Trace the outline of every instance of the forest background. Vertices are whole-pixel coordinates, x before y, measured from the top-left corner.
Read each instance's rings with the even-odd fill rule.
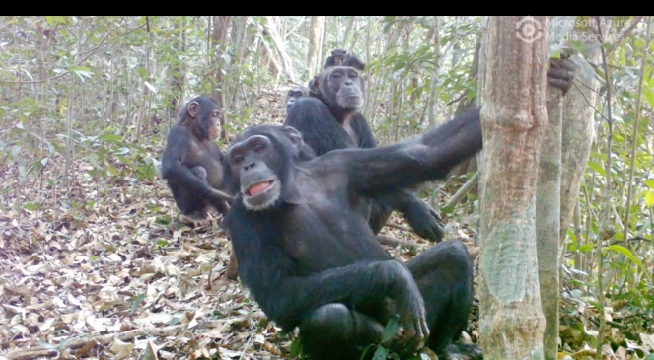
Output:
[[[0,359],[27,359],[42,356],[72,358],[258,358],[284,358],[294,355],[293,336],[278,332],[238,283],[222,277],[231,253],[229,241],[218,225],[195,230],[178,224],[175,202],[160,175],[160,160],[168,130],[176,121],[180,107],[196,95],[211,95],[222,108],[220,148],[227,149],[231,136],[254,124],[284,122],[286,91],[296,84],[306,85],[319,70],[332,49],[341,48],[355,54],[368,65],[363,73],[368,93],[363,111],[379,144],[389,144],[421,132],[476,104],[486,63],[488,17],[223,17],[45,17],[0,17],[0,331]],[[554,286],[559,296],[559,358],[654,359],[654,243],[652,239],[654,194],[653,155],[654,64],[650,17],[627,17],[555,17],[550,20],[550,57],[571,53],[578,68],[574,86],[563,100],[563,133],[560,159],[560,280]],[[455,171],[448,181],[423,185],[420,194],[442,213],[448,238],[463,238],[476,259],[479,253],[479,177],[475,160]],[[407,259],[429,244],[412,234],[399,216],[384,232],[416,245],[398,255]],[[472,341],[479,337],[476,306],[467,333]],[[600,22],[603,36],[587,36]]]

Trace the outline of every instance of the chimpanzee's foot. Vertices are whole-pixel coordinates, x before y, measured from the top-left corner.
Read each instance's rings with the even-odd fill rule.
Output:
[[[445,348],[444,354],[439,355],[439,359],[448,360],[482,360],[483,358],[482,351],[480,347],[475,344],[464,343],[460,342],[456,342],[449,345]]]
[[[232,253],[228,263],[227,268],[225,272],[225,276],[230,280],[236,280],[238,276],[238,262],[236,256]]]
[[[192,212],[194,213],[180,215],[180,221],[185,224],[194,227],[198,227],[211,226],[214,219],[208,214],[204,212]]]

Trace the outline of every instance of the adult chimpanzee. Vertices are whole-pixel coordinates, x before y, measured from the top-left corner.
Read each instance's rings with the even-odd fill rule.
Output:
[[[299,326],[304,351],[318,359],[356,359],[363,346],[380,341],[384,328],[391,316],[399,315],[403,329],[404,349],[413,350],[431,334],[428,344],[439,354],[461,349],[452,343],[466,326],[472,301],[472,263],[464,244],[455,240],[441,243],[424,252],[405,265],[391,258],[376,239],[361,208],[369,205],[361,199],[430,180],[441,179],[456,165],[481,150],[480,110],[476,109],[425,133],[418,139],[382,148],[336,150],[308,161],[299,158],[303,143],[301,134],[290,126],[264,125],[251,128],[239,137],[225,157],[225,180],[228,189],[239,194],[225,221],[239,264],[239,274],[266,315],[287,331]]]
[[[333,150],[351,147],[368,148],[376,148],[376,143],[366,120],[358,111],[362,105],[365,92],[364,85],[355,68],[343,66],[331,66],[311,82],[311,96],[318,99],[307,98],[299,99],[288,113],[284,124],[294,127],[302,133],[304,140],[319,156]],[[372,198],[369,223],[375,234],[380,232],[394,209],[404,214],[409,224],[419,236],[431,241],[441,241],[445,232],[437,221],[437,212],[410,192],[402,189],[388,193],[376,194]],[[334,59],[328,58],[328,63],[350,63],[364,65],[353,55],[348,54],[344,58],[340,55]],[[339,101],[350,105],[344,106],[339,105]]]
[[[225,215],[229,209],[229,205],[227,201],[232,200],[231,196],[220,190],[223,186],[223,176],[222,155],[219,148],[214,142],[220,131],[218,123],[219,110],[217,105],[213,99],[206,97],[196,97],[186,104],[180,113],[179,122],[171,128],[162,160],[162,176],[166,179],[181,212],[182,221],[196,225],[203,225],[211,221],[207,211],[212,206]]]
[[[363,71],[366,65],[353,54],[348,54],[346,50],[340,49],[335,49],[331,51],[331,56],[328,57],[324,65],[323,70],[333,66],[346,66],[353,67],[358,70]],[[314,97],[320,97],[320,92],[314,87],[314,83],[317,77],[310,81],[309,86],[309,94]],[[365,122],[365,119],[359,114],[358,116],[362,117]]]
[[[308,88],[304,86],[297,86],[293,88],[287,93],[286,105],[286,109],[287,113],[289,112],[291,107],[295,102],[298,98],[309,96],[309,88]]]

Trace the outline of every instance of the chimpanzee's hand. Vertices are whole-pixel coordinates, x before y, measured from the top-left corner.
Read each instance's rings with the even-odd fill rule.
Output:
[[[440,214],[425,202],[420,200],[418,201],[413,201],[406,214],[405,215],[407,221],[419,237],[432,242],[441,242],[444,236],[444,230],[440,223],[436,220],[440,220]]]
[[[416,350],[423,346],[425,340],[429,335],[429,331],[426,322],[424,303],[422,296],[414,280],[412,275],[402,264],[398,263],[402,268],[396,279],[397,280],[396,287],[392,296],[396,303],[403,329],[402,341],[407,350],[411,351]]]
[[[576,66],[574,64],[568,57],[562,54],[561,58],[557,59],[550,59],[550,67],[547,72],[548,84],[561,90],[564,96],[571,87],[573,79],[575,75]]]
[[[213,197],[213,201],[216,202],[227,201],[232,202],[234,199],[234,197],[220,190],[213,188],[212,187],[211,192],[211,196]]]

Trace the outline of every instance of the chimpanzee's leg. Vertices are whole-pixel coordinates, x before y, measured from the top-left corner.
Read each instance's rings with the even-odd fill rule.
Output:
[[[351,310],[342,303],[332,303],[321,307],[308,314],[300,324],[300,335],[303,351],[313,359],[318,360],[326,359],[333,360],[344,360],[359,359],[361,351],[369,344],[378,344],[381,340],[384,328],[380,322],[360,312]]]
[[[412,273],[423,297],[427,314],[427,322],[430,332],[429,347],[437,353],[441,359],[481,359],[481,352],[478,347],[462,344],[452,344],[460,338],[460,333],[466,329],[473,298],[473,267],[472,260],[465,246],[459,240],[449,240],[441,243],[427,250],[409,262],[407,266]]]
[[[181,220],[184,222],[195,226],[204,224],[210,221],[207,211],[207,203],[194,189],[187,185],[182,184],[177,186],[171,186],[174,197],[181,213]],[[193,174],[205,182],[207,178],[207,173],[205,169],[199,165],[190,169]]]

